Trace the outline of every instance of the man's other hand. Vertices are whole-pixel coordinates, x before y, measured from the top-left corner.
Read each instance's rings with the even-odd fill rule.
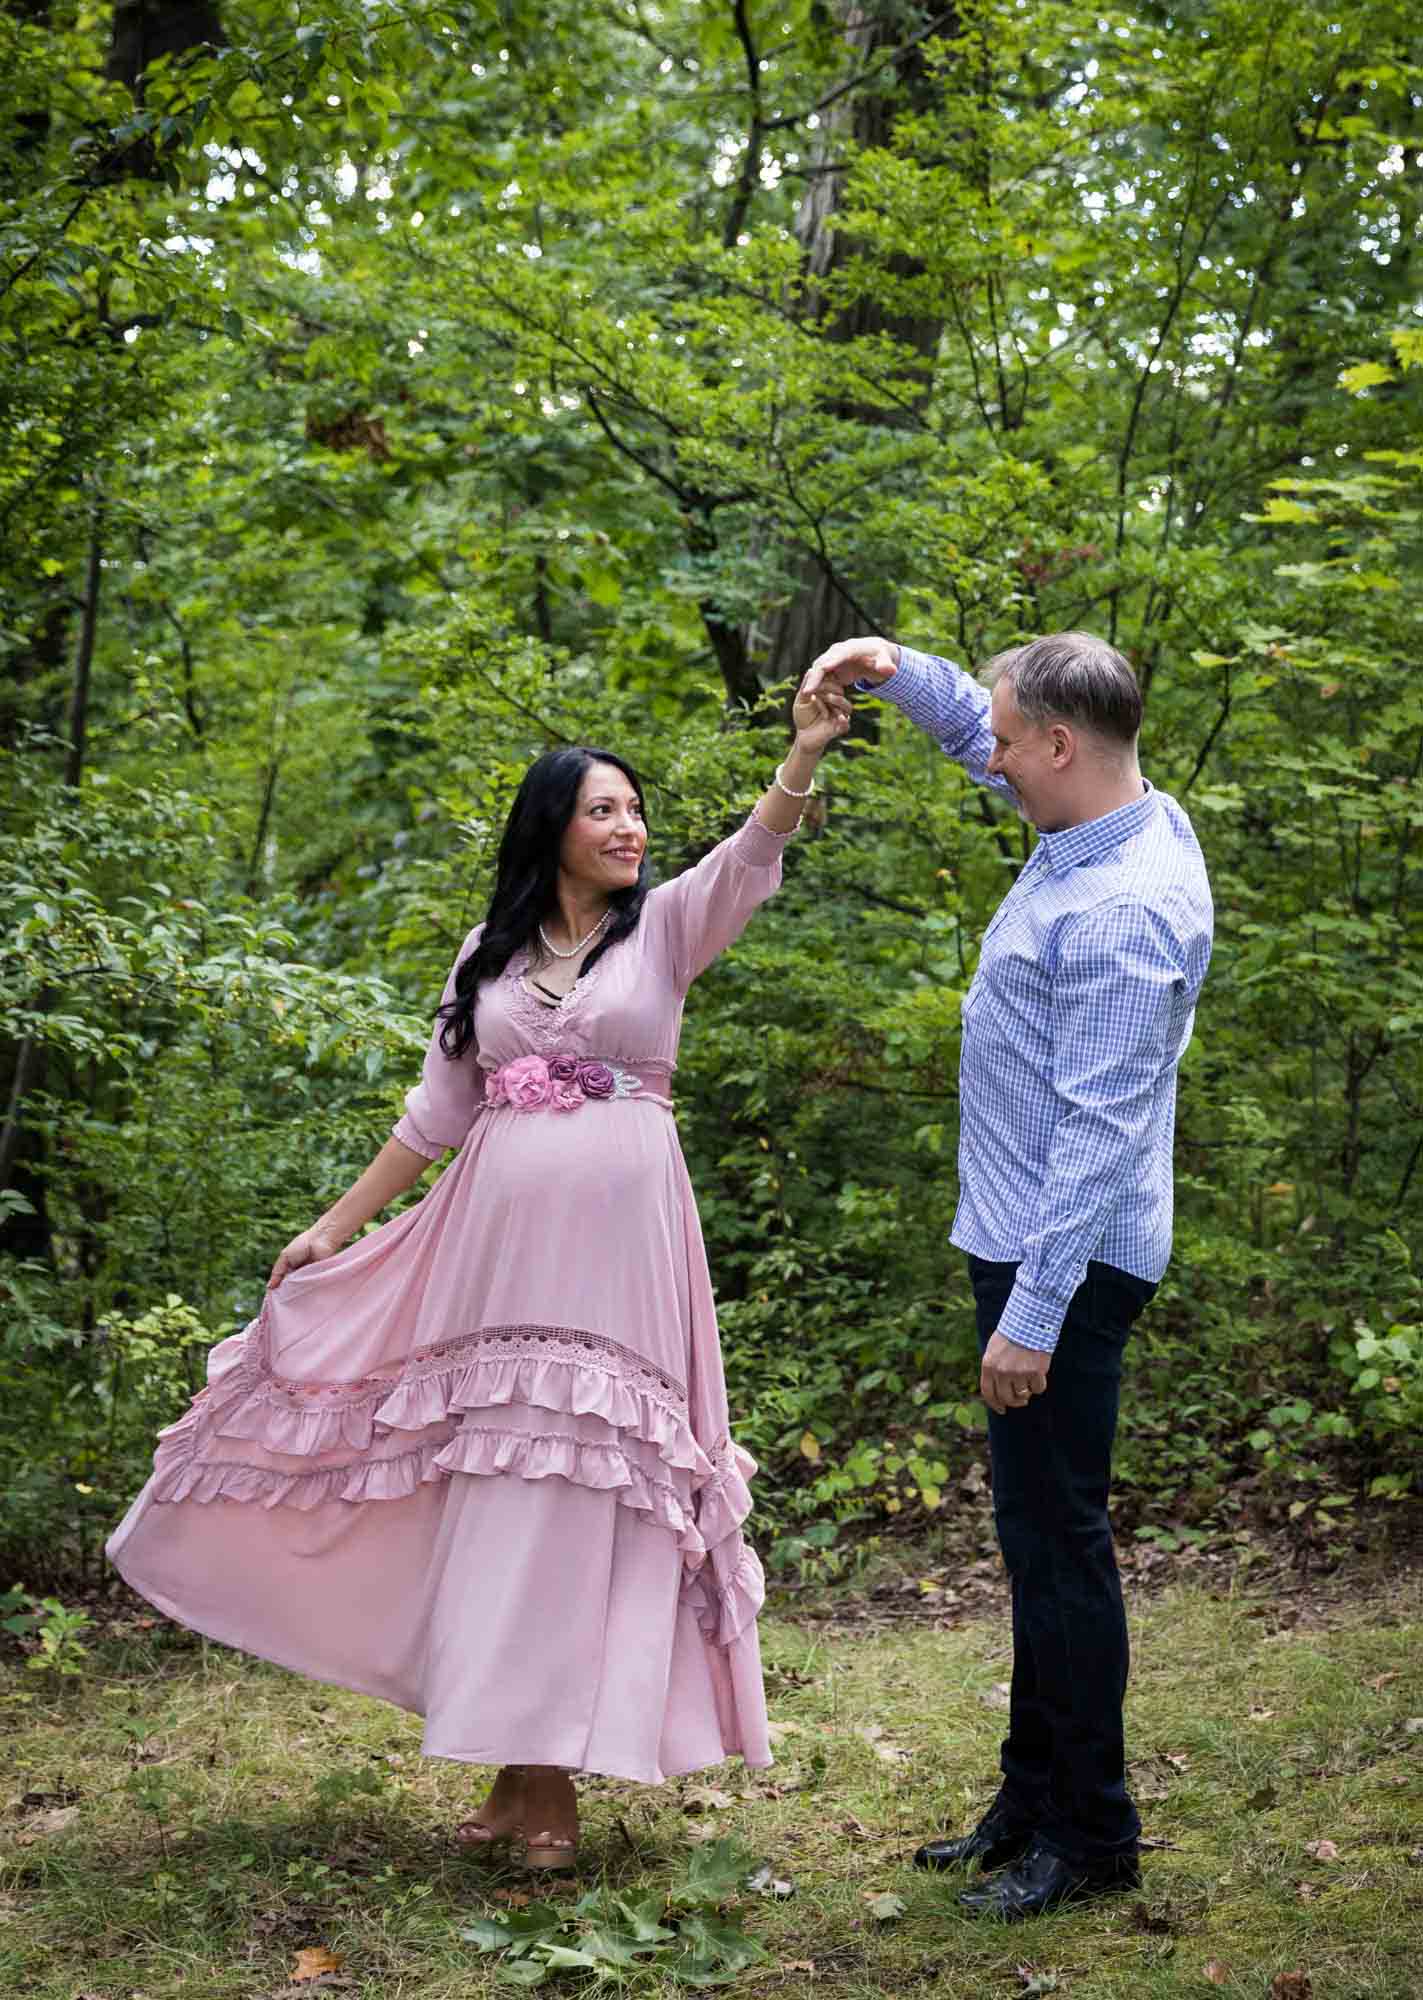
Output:
[[[982,1360],[980,1384],[983,1399],[990,1409],[1002,1416],[1026,1408],[1034,1396],[1045,1392],[1051,1355],[1021,1345],[995,1331],[989,1339]]]

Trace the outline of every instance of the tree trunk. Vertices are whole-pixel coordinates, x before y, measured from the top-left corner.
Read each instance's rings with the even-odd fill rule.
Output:
[[[150,64],[164,56],[179,57],[198,47],[221,47],[227,42],[216,6],[211,0],[181,0],[181,4],[168,4],[168,0],[115,0],[106,73],[109,79],[127,85],[137,106],[144,102],[144,74]],[[113,178],[161,179],[160,147],[147,135],[122,148],[107,164]]]
[[[959,27],[956,9],[901,4],[901,0],[840,0],[837,9],[852,71],[868,68],[889,49],[903,49],[864,88],[847,93],[825,115],[816,165],[822,166],[853,151],[888,144],[897,110],[917,115],[935,98],[921,46],[929,34],[953,36]],[[892,580],[841,574],[822,554],[806,552],[794,563],[800,587],[771,620],[765,671],[770,683],[799,676],[817,653],[838,640],[870,630],[889,631],[898,594]],[[929,363],[937,352],[943,320],[896,312],[891,303],[895,280],[911,278],[922,269],[916,260],[896,253],[882,266],[889,283],[841,311],[813,283],[807,311],[825,341],[848,342],[872,335],[888,335]],[[807,279],[822,281],[865,253],[855,238],[833,226],[844,195],[844,174],[837,172],[813,173],[797,222]],[[928,402],[932,377],[926,364],[917,398],[905,408],[887,411],[836,402],[833,414],[871,426],[898,429],[912,423]]]
[[[97,632],[97,621],[102,572],[102,522],[101,503],[96,500],[91,520],[84,596],[69,709],[68,730],[69,743],[64,782],[69,786],[78,786],[82,775],[86,743],[92,664]]]
[[[168,0],[116,0],[113,12],[110,48],[105,70],[109,78],[124,83],[140,98],[142,74],[152,62],[165,55],[177,56],[203,44],[221,46],[225,40],[217,9],[209,0],[183,0],[183,4],[170,4]]]

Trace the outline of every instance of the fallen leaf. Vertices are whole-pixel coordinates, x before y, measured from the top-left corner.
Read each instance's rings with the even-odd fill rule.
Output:
[[[1144,1901],[1137,1901],[1132,1912],[1132,1926],[1136,1931],[1153,1935],[1173,1935],[1176,1927],[1168,1912],[1157,1913],[1150,1910]]]
[[[870,1745],[877,1757],[890,1764],[897,1765],[908,1762],[911,1754],[900,1745],[887,1738],[881,1725],[871,1725],[858,1730],[857,1734]]]
[[[1320,1839],[1306,1843],[1305,1853],[1317,1861],[1325,1864],[1336,1862],[1339,1858],[1339,1849],[1334,1841],[1327,1839]]]
[[[769,1864],[764,1864],[746,1877],[745,1887],[752,1892],[778,1900],[786,1900],[795,1894],[795,1886],[791,1879],[776,1877]]]
[[[492,1893],[492,1899],[513,1908],[524,1908],[532,1900],[528,1892],[507,1888],[497,1888]]]
[[[1230,1978],[1229,1970],[1218,1958],[1207,1961],[1203,1969],[1203,1976],[1210,1983],[1214,1985],[1224,1985]]]
[[[992,1685],[989,1689],[981,1691],[980,1698],[983,1703],[993,1709],[1006,1710],[1011,1707],[1011,1682],[999,1682]]]
[[[1171,1752],[1163,1752],[1164,1760],[1178,1771],[1185,1771],[1189,1765],[1189,1756],[1183,1751]]]
[[[801,1725],[790,1721],[770,1721],[767,1725],[767,1733],[769,1740],[773,1744],[790,1734],[800,1733]]]
[[[901,1916],[907,1907],[904,1898],[892,1892],[865,1892],[864,1897],[869,1915],[877,1921],[884,1922],[891,1921]]]
[[[1414,1717],[1406,1720],[1403,1725],[1404,1733],[1410,1735],[1418,1734],[1423,1731],[1423,1717]]]
[[[19,1807],[25,1811],[48,1807],[61,1807],[71,1805],[82,1796],[78,1789],[62,1785],[51,1791],[29,1791],[20,1796]]]
[[[1272,1980],[1269,1989],[1269,2000],[1312,2000],[1312,1983],[1308,1974],[1302,1970],[1278,1973]]]
[[[25,1845],[33,1844],[44,1836],[62,1831],[74,1822],[79,1816],[79,1808],[73,1805],[49,1808],[32,1814],[26,1820],[24,1830],[16,1836],[17,1844]]]
[[[1040,1995],[1056,1992],[1060,1984],[1059,1975],[1052,1971],[1039,1971],[1028,1965],[1019,1965],[1016,1969],[1016,1975],[1022,1986],[1024,1993],[1028,1995]]]
[[[820,1442],[810,1430],[806,1430],[801,1437],[799,1448],[802,1455],[807,1461],[813,1464],[820,1460],[822,1453]]]
[[[689,1813],[717,1811],[731,1809],[736,1802],[730,1793],[709,1786],[699,1785],[687,1788],[682,1795],[682,1811]]]
[[[1399,1670],[1392,1670],[1381,1674],[1367,1681],[1365,1685],[1375,1692],[1380,1692],[1394,1681],[1400,1678]]]
[[[1261,1723],[1274,1718],[1276,1711],[1272,1708],[1257,1707],[1250,1710],[1248,1719],[1253,1723]]]
[[[783,1972],[804,1972],[814,1978],[816,1971],[816,1963],[812,1960],[801,1960],[799,1961],[781,1961],[778,1968]]]
[[[685,1831],[684,1838],[687,1844],[693,1846],[711,1844],[722,1838],[721,1829],[715,1820],[709,1818],[700,1822],[689,1825]]]
[[[343,1960],[323,1946],[298,1949],[294,1966],[288,1976],[290,1984],[298,1984],[314,1980],[325,1974],[339,1972],[343,1964]]]
[[[839,1831],[850,1839],[859,1840],[868,1839],[870,1835],[869,1831],[859,1819],[852,1815],[839,1823]]]
[[[1296,1900],[1302,1903],[1308,1903],[1317,1899],[1320,1893],[1319,1884],[1301,1880],[1296,1886]]]

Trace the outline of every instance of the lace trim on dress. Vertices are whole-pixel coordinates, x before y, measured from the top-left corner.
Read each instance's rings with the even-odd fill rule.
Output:
[[[538,1324],[520,1324],[489,1327],[413,1350],[401,1366],[340,1382],[306,1382],[265,1369],[263,1379],[272,1392],[290,1400],[290,1407],[301,1407],[307,1397],[344,1398],[343,1407],[380,1400],[396,1386],[447,1372],[450,1357],[463,1357],[476,1346],[500,1358],[521,1359],[525,1354],[636,1374],[649,1385],[649,1393],[660,1392],[673,1408],[686,1412],[685,1386],[676,1377],[651,1365],[637,1351],[607,1337],[581,1329]]]
[[[614,1426],[656,1444],[666,1462],[708,1478],[711,1466],[691,1435],[686,1392],[681,1382],[626,1345],[582,1329],[524,1325],[487,1328],[413,1351],[404,1366],[339,1383],[301,1382],[273,1373],[261,1353],[245,1355],[241,1390],[217,1422],[215,1435],[252,1439],[283,1454],[306,1456],[339,1449],[367,1450],[376,1436],[392,1430],[418,1431],[466,1409],[514,1402],[601,1417]],[[266,1348],[260,1336],[247,1347]]]
[[[546,1053],[559,1046],[567,1047],[575,1034],[578,1019],[586,1009],[590,994],[595,991],[610,954],[605,952],[590,969],[581,976],[558,1004],[550,1005],[538,1000],[523,982],[532,962],[532,954],[525,948],[513,954],[500,976],[507,989],[508,1002],[537,1053]]]

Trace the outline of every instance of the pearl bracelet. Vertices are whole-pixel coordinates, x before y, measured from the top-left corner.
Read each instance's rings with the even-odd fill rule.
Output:
[[[815,789],[813,779],[811,786],[803,791],[796,790],[790,787],[783,781],[783,765],[777,767],[774,777],[774,784],[784,795],[797,800],[805,800],[815,795]]]

